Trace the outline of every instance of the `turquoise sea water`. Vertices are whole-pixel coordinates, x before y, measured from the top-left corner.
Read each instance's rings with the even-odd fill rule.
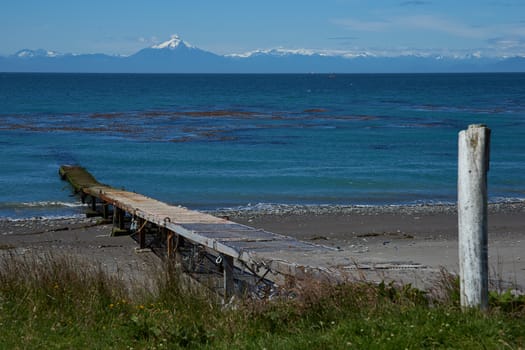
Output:
[[[525,198],[525,74],[349,75],[161,75],[95,74],[0,74],[0,217],[59,216],[78,212],[78,203],[66,183],[60,181],[57,172],[60,164],[79,164],[91,171],[101,182],[141,193],[171,203],[201,210],[259,204],[401,204],[451,202],[456,201],[457,133],[472,123],[485,123],[492,129],[491,167],[489,175],[489,194],[492,201]]]

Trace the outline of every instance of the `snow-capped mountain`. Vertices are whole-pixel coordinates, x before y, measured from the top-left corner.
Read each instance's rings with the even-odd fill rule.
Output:
[[[232,54],[226,55],[226,57],[243,58],[247,58],[259,56],[289,56],[293,55],[310,56],[342,57],[351,58],[358,57],[373,56],[377,56],[373,54],[368,52],[351,52],[339,50],[326,50],[304,49],[296,49],[276,48],[271,49],[259,49],[238,54]]]
[[[28,49],[24,49],[15,53],[14,56],[15,56],[19,58],[25,58],[46,57],[56,57],[61,55],[55,51],[51,51],[42,49],[32,50]]]
[[[320,54],[314,50],[302,49],[294,49],[276,48],[271,49],[265,49],[267,50],[260,49],[247,52],[239,54],[235,54],[225,55],[228,57],[246,58],[258,56],[267,56],[265,55],[274,56],[280,56],[299,55],[310,56]]]
[[[176,49],[180,47],[194,48],[192,45],[187,42],[183,40],[177,35],[175,34],[176,35],[172,35],[170,39],[166,41],[156,45],[151,46],[152,49]]]
[[[459,56],[422,54],[403,52],[393,58],[384,53],[376,53],[365,51],[356,51],[297,49],[278,48],[252,51],[240,54],[220,55],[201,49],[190,44],[177,35],[172,35],[168,40],[141,50],[130,56],[112,56],[101,54],[61,54],[48,50],[34,50],[24,49],[10,56],[0,58],[0,72],[81,72],[120,73],[312,73],[418,73],[429,72],[433,73],[448,72],[525,72],[525,57],[492,58],[483,56],[478,52]]]
[[[193,73],[202,72],[211,73],[224,71],[225,57],[198,48],[181,39],[178,35],[173,35],[169,40],[141,50],[125,59],[124,65],[129,67],[134,72],[153,72],[157,73],[170,72],[186,72]]]

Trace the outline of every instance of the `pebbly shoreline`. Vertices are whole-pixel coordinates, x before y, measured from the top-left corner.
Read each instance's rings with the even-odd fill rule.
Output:
[[[347,253],[349,258],[356,262],[406,264],[422,267],[415,272],[399,272],[392,278],[410,283],[425,281],[427,287],[430,280],[429,275],[443,268],[452,273],[458,271],[457,225],[456,205],[444,204],[430,205],[378,206],[290,206],[286,205],[272,206],[258,206],[238,209],[214,211],[214,215],[227,217],[232,221],[314,243],[335,247]],[[123,275],[130,274],[135,279],[144,280],[159,264],[159,259],[151,253],[139,254],[135,253],[136,243],[130,236],[110,237],[111,225],[102,224],[95,218],[76,217],[55,219],[39,218],[11,220],[0,218],[0,252],[6,253],[39,254],[42,250],[78,256],[104,266],[109,271]],[[525,205],[525,201],[489,204],[489,262],[493,285],[500,289],[511,288],[525,290]],[[388,277],[382,274],[368,277],[378,279]],[[314,265],[316,257],[311,256]]]
[[[248,206],[241,208],[223,209],[210,211],[211,215],[222,216],[233,216],[237,217],[250,216],[254,217],[268,215],[284,216],[287,215],[309,215],[346,214],[371,215],[391,214],[406,215],[435,214],[456,214],[458,207],[454,204],[438,204],[391,205],[291,205],[277,204]],[[525,213],[525,200],[512,201],[489,203],[488,207],[489,213],[513,213],[520,212]]]

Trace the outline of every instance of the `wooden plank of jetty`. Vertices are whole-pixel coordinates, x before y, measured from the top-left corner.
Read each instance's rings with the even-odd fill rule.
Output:
[[[84,167],[63,165],[59,170],[61,177],[69,182],[84,201],[90,198],[92,211],[97,209],[97,201],[102,204],[105,213],[108,205],[114,207],[113,222],[122,229],[123,215],[126,213],[144,224],[149,222],[168,232],[167,237],[171,240],[174,236],[188,241],[192,244],[202,246],[217,253],[223,261],[224,273],[225,293],[232,291],[232,277],[231,269],[233,264],[242,264],[255,274],[273,277],[276,283],[283,283],[290,278],[301,279],[308,277],[330,277],[331,273],[329,266],[312,266],[311,261],[319,261],[319,255],[333,253],[336,249],[297,240],[293,238],[240,224],[204,213],[178,206],[165,203],[143,195],[115,188],[99,183]],[[139,242],[143,248],[145,238],[139,236]],[[168,252],[173,246],[173,242],[167,242]],[[280,278],[274,277],[280,274]]]

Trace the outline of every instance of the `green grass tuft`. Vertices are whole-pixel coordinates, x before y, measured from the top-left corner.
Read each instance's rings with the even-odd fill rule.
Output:
[[[105,274],[101,268],[90,266],[68,257],[46,255],[39,258],[26,258],[12,255],[0,261],[0,348],[19,349],[33,348],[74,349],[174,349],[183,348],[200,349],[346,349],[350,348],[397,349],[446,348],[477,349],[481,348],[498,349],[522,348],[525,344],[525,320],[524,299],[509,292],[491,295],[490,310],[485,313],[476,310],[462,311],[456,299],[458,293],[455,278],[445,277],[439,294],[422,292],[409,285],[400,287],[392,284],[351,283],[334,287],[311,280],[292,292],[296,297],[257,301],[242,298],[233,308],[224,309],[213,295],[189,287],[175,269],[169,267],[159,277],[155,292],[144,290],[131,290],[120,281]]]

